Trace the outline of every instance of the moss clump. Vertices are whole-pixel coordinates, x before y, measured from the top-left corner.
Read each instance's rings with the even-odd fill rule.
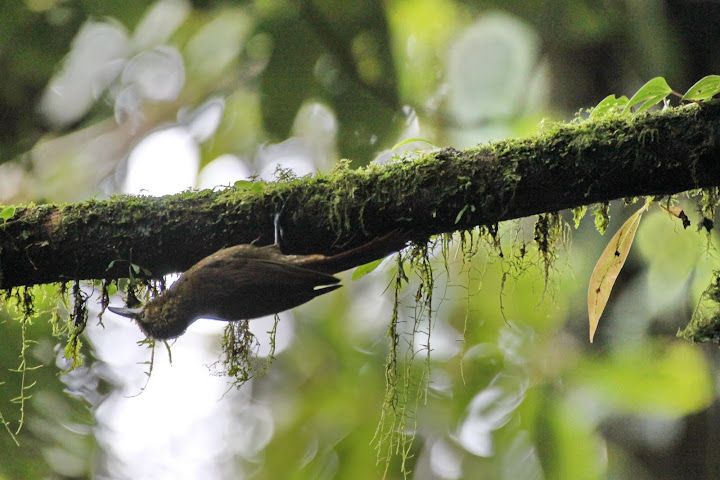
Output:
[[[249,380],[257,375],[266,373],[274,359],[276,334],[279,318],[276,314],[273,328],[269,331],[270,337],[270,349],[265,362],[259,360],[257,354],[259,350],[260,344],[256,337],[250,330],[248,321],[244,320],[229,322],[225,329],[222,339],[222,349],[224,357],[213,365],[217,375],[230,378],[233,387],[240,388]]]
[[[720,345],[720,270],[715,270],[714,276],[706,290],[703,292],[689,324],[682,330],[678,332],[678,336],[697,343],[714,343]]]
[[[539,254],[541,258],[544,271],[544,278],[546,286],[548,282],[551,268],[556,256],[556,247],[558,243],[562,242],[565,230],[561,216],[557,213],[551,213],[538,215],[534,230],[534,240]]]
[[[610,220],[609,209],[609,202],[604,202],[596,205],[594,212],[595,224],[597,231],[602,235],[604,235]]]

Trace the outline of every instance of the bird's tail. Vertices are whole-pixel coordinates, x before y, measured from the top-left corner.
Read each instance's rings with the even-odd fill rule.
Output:
[[[303,262],[303,267],[309,269],[325,273],[334,274],[383,258],[404,248],[408,242],[409,231],[395,230],[385,235],[374,239],[364,244],[352,249],[331,256],[317,255],[313,255],[309,257],[307,263]]]

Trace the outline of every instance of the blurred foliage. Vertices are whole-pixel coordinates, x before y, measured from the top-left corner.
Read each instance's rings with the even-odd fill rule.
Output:
[[[439,0],[195,1],[30,0],[6,3],[0,17],[0,62],[4,73],[0,93],[0,202],[70,201],[123,191],[129,156],[154,132],[184,128],[202,173],[227,154],[250,175],[301,158],[306,172],[330,168],[343,156],[360,165],[431,144],[461,146],[536,131],[541,118],[564,119],[612,94],[632,96],[649,78],[662,77],[678,91],[687,91],[698,79],[720,71],[718,32],[720,5],[710,1],[576,2]],[[540,257],[532,247],[532,219],[500,226],[498,244],[473,243],[474,257],[455,246],[445,256],[436,250],[431,369],[427,401],[422,400],[406,427],[416,440],[405,458],[414,478],[576,479],[581,478],[715,478],[720,470],[714,433],[720,421],[712,372],[718,368],[718,352],[674,339],[718,265],[715,243],[656,208],[645,215],[592,347],[587,343],[586,292],[590,271],[611,235],[599,236],[588,217],[573,231],[572,245],[557,246],[548,286]],[[392,281],[393,267],[384,265],[338,292],[293,312],[297,325],[266,376],[252,380],[232,415],[197,411],[178,394],[172,402],[185,410],[179,432],[163,432],[172,447],[230,434],[222,452],[202,451],[186,459],[171,448],[171,462],[156,468],[176,468],[187,477],[208,457],[219,465],[207,478],[371,478],[384,471],[383,452],[373,441],[384,397],[390,299],[382,293]],[[144,368],[129,360],[119,371],[91,358],[75,373],[58,376],[63,367],[44,312],[55,308],[55,290],[45,287],[36,291],[36,314],[27,331],[36,342],[27,361],[44,367],[34,371],[19,449],[8,435],[0,434],[0,478],[152,477],[151,460],[119,454],[120,442],[94,423],[101,411],[128,399],[122,388],[108,393],[105,383]],[[21,391],[19,374],[7,370],[20,364],[20,316],[7,303],[0,311],[0,411],[16,430],[20,414],[11,402]],[[402,293],[401,325],[410,325],[419,278],[413,275]],[[614,204],[597,216],[614,233],[634,209]],[[139,422],[141,432],[119,432],[147,437],[155,425],[150,414]],[[403,478],[398,454],[386,469],[388,478]],[[403,329],[402,343],[420,351],[427,338],[411,339]],[[681,200],[694,226],[700,222],[691,201]],[[152,404],[155,418],[165,413],[166,404]],[[209,186],[245,179],[226,176]],[[82,32],[106,35],[83,40]],[[152,448],[146,457],[166,458]],[[165,172],[180,170],[171,162]],[[198,423],[183,423],[194,414]]]
[[[6,432],[0,436],[0,450],[6,453],[0,456],[0,478],[46,478],[54,474],[70,478],[86,478],[94,462],[92,456],[96,450],[95,441],[92,433],[93,417],[87,406],[103,390],[92,373],[90,365],[62,378],[58,376],[60,369],[68,366],[61,360],[62,345],[54,338],[50,312],[62,307],[56,306],[57,290],[52,287],[35,287],[28,292],[34,300],[34,312],[27,315],[16,299],[5,296],[3,306],[0,310],[0,331],[2,331],[3,347],[0,351],[0,364],[7,368],[0,370],[0,401],[2,414],[15,438]],[[30,348],[22,355],[23,335],[30,343]],[[27,363],[25,377],[16,370],[23,362]],[[26,333],[22,332],[22,323],[26,321]]]
[[[79,28],[88,18],[109,16],[120,22],[132,25],[136,23],[148,5],[147,1],[128,1],[121,3],[104,0],[82,1],[51,1],[10,2],[6,5],[0,18],[0,30],[3,34],[0,38],[0,67],[4,73],[4,80],[0,86],[0,117],[3,127],[0,131],[0,162],[7,161],[29,150],[48,128],[38,116],[35,107],[43,90],[58,66],[60,61],[68,52],[72,39]]]

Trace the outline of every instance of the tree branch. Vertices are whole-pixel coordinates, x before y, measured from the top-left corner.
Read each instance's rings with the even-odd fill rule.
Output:
[[[188,192],[159,198],[122,196],[67,205],[18,206],[14,216],[0,227],[0,288],[82,279],[127,277],[130,263],[145,267],[156,277],[183,270],[219,248],[241,243],[269,244],[273,240],[273,214],[285,205],[282,223],[285,233],[283,247],[286,253],[338,253],[396,229],[411,230],[412,239],[422,241],[430,235],[624,197],[647,195],[668,195],[692,189],[720,185],[720,102],[711,102],[630,118],[610,118],[549,127],[543,134],[523,139],[510,140],[462,151],[446,148],[419,154],[418,158],[354,170],[342,165],[333,172],[313,177],[260,185],[258,189]]]

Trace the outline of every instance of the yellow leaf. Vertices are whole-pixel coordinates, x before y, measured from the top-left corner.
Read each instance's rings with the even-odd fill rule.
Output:
[[[625,262],[635,236],[642,215],[649,207],[648,201],[638,211],[629,218],[612,238],[598,260],[590,278],[588,292],[589,334],[591,344],[600,318],[603,312],[614,284]]]

